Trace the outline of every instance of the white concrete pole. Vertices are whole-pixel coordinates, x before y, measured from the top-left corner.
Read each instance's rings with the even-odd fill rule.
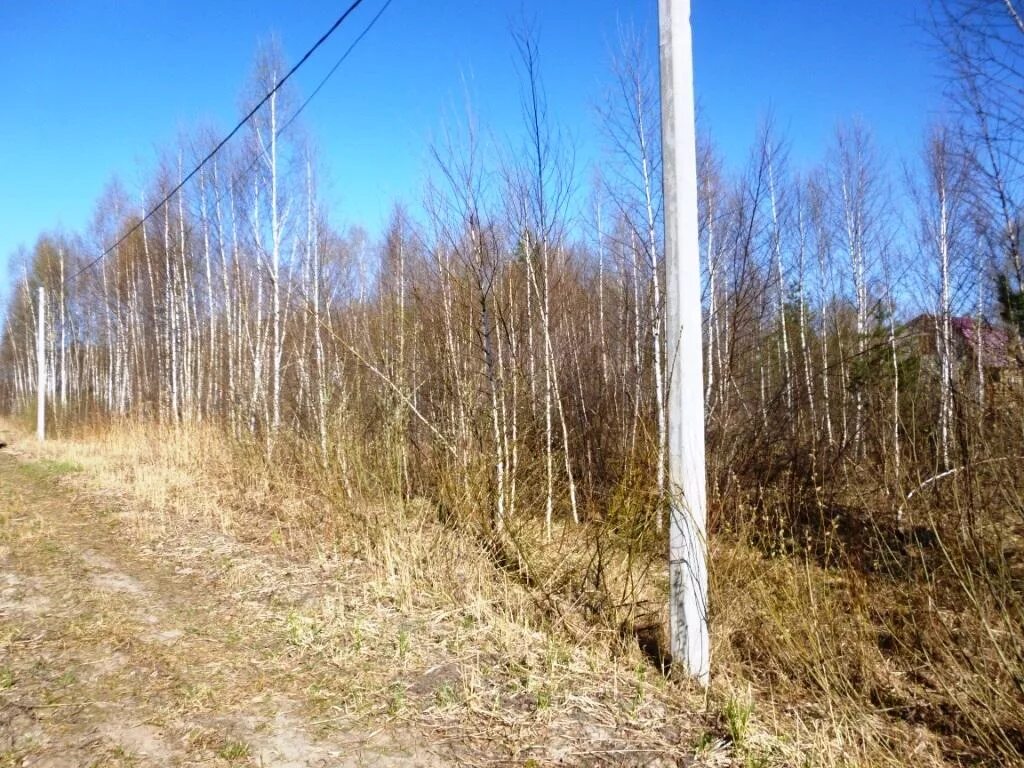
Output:
[[[690,12],[690,0],[659,0],[659,20],[661,76],[667,319],[666,340],[670,370],[668,416],[670,503],[669,557],[670,577],[670,634],[673,663],[706,687],[709,681],[708,589],[706,523],[706,495],[700,271],[698,237],[697,171]]]
[[[45,290],[41,285],[38,290],[38,306],[37,339],[36,349],[37,353],[37,438],[40,443],[45,440],[45,396],[46,386],[45,341]]]

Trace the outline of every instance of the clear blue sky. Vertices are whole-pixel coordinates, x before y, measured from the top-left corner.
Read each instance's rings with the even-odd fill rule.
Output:
[[[79,2],[0,2],[0,79],[4,113],[0,125],[0,298],[6,293],[7,260],[20,243],[30,247],[42,229],[84,229],[104,184],[116,174],[132,188],[147,174],[158,149],[172,146],[182,130],[209,123],[222,132],[240,116],[240,96],[259,40],[276,33],[291,63],[327,28],[349,0],[294,3],[229,0],[83,0]],[[519,107],[510,24],[526,15],[539,25],[542,64],[553,115],[576,140],[581,164],[596,155],[595,111],[620,23],[632,23],[656,42],[656,0],[397,0],[302,116],[319,145],[331,183],[328,195],[336,223],[361,223],[377,231],[395,199],[418,200],[426,166],[428,142],[469,97],[481,120],[499,137],[514,131]],[[879,144],[892,159],[914,153],[925,126],[941,106],[939,73],[926,36],[914,22],[926,3],[888,0],[693,0],[697,93],[702,118],[731,166],[743,163],[759,121],[770,108],[792,144],[791,157],[797,167],[817,161],[838,121],[857,115],[874,129]],[[300,93],[308,93],[382,2],[370,0],[296,76]]]

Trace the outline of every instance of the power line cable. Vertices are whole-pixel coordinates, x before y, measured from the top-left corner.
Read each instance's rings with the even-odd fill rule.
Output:
[[[115,242],[74,274],[69,281],[73,281],[97,264],[126,240],[167,203],[219,152],[278,91],[311,56],[344,22],[361,4],[364,0],[354,0],[331,26],[306,52],[298,61],[274,86],[195,167],[157,204]],[[362,39],[383,11],[382,9],[356,42]],[[355,42],[328,75],[328,79],[352,49]],[[308,98],[298,110],[299,112],[310,102]],[[326,77],[316,91],[326,82]],[[298,112],[291,119],[289,123],[295,119]]]
[[[290,126],[321,90],[362,40],[371,30],[394,0],[387,0],[362,32],[350,45],[309,95],[280,129],[278,135]]]
[[[290,127],[303,111],[317,95],[362,40],[372,29],[383,14],[394,0],[387,0],[381,8],[368,24],[343,53],[314,89],[296,110],[275,132],[274,137],[278,138]],[[242,179],[256,166],[260,159],[260,155],[256,154],[252,161],[244,169],[241,173],[236,174],[235,178],[229,182],[229,186],[236,189]],[[224,189],[214,197],[214,204],[223,200]]]

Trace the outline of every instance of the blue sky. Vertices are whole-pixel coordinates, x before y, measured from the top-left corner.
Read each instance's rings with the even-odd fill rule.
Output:
[[[276,3],[265,0],[83,0],[79,2],[0,2],[0,81],[3,85],[4,116],[0,124],[0,297],[6,292],[7,260],[19,244],[30,247],[40,231],[53,228],[84,229],[105,183],[116,174],[132,189],[147,175],[158,149],[172,147],[180,134],[204,123],[225,132],[241,114],[241,94],[259,41],[275,33],[292,62],[327,28],[347,2]],[[303,119],[320,148],[329,181],[327,196],[336,223],[361,223],[377,231],[395,199],[418,200],[428,164],[427,146],[450,116],[463,114],[467,95],[480,119],[498,138],[514,133],[519,112],[511,25],[525,15],[540,29],[541,59],[552,115],[577,144],[579,164],[597,155],[595,114],[620,24],[632,24],[655,42],[657,0],[395,0],[386,14],[305,112]],[[791,160],[797,168],[817,162],[838,122],[857,115],[868,124],[891,162],[915,153],[925,127],[941,107],[941,71],[915,18],[927,4],[889,0],[693,0],[696,82],[701,117],[730,165],[743,164],[760,120],[770,110],[791,144]],[[308,93],[383,2],[369,0],[296,77],[300,94]]]

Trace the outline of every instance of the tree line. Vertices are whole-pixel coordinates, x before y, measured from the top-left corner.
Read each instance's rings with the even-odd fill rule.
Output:
[[[571,146],[549,115],[536,38],[515,37],[520,67],[521,132],[505,146],[495,146],[469,118],[430,149],[434,170],[415,214],[397,204],[381,237],[335,226],[320,194],[320,161],[306,132],[288,120],[297,97],[286,89],[274,95],[249,123],[244,139],[215,156],[196,178],[139,226],[141,218],[215,142],[201,130],[161,155],[142,190],[109,184],[85,233],[47,232],[17,260],[0,342],[0,403],[8,411],[30,411],[35,393],[35,286],[46,288],[47,387],[55,425],[124,416],[168,423],[210,421],[273,452],[298,441],[353,494],[367,468],[387,492],[431,498],[499,530],[519,520],[542,521],[544,527],[611,520],[618,499],[634,499],[630,518],[657,533],[664,525],[667,367],[659,114],[656,67],[639,36],[624,37],[598,114],[605,146],[599,173],[575,168]],[[757,129],[747,163],[731,169],[706,133],[699,138],[699,232],[703,260],[704,372],[712,526],[725,524],[737,498],[760,504],[769,488],[818,511],[857,483],[882,492],[894,509],[919,485],[968,461],[1003,456],[1021,433],[1016,335],[1024,318],[1020,226],[1019,95],[999,92],[992,62],[1017,53],[1024,34],[1015,17],[989,3],[976,19],[951,1],[934,7],[934,21],[953,71],[949,118],[928,130],[918,156],[893,163],[861,121],[841,124],[819,164],[801,169],[789,160],[787,140],[769,118]],[[266,93],[284,71],[281,52],[268,45],[258,54],[249,90]],[[994,24],[1011,52],[990,50]],[[87,267],[104,248],[129,233],[109,256]]]

